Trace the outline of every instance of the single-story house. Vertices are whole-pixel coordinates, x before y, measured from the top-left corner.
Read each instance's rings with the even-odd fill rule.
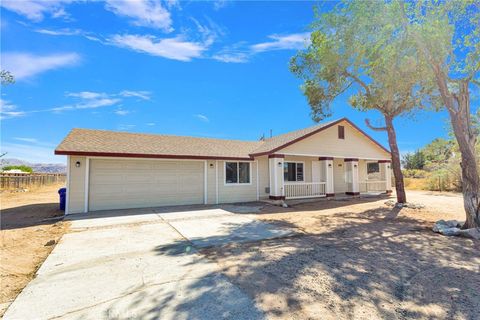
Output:
[[[390,152],[347,119],[341,119],[257,141],[246,141],[106,131],[102,130],[73,129],[54,151],[58,155],[67,155],[67,193],[66,214],[102,210],[192,204],[212,204],[242,202],[270,199],[278,200],[333,196],[337,193],[356,195],[362,192],[391,192]]]

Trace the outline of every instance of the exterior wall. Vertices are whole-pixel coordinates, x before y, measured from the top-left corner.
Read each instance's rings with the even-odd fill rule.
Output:
[[[223,161],[218,161],[218,199],[219,203],[227,203],[242,202],[257,201],[257,192],[256,163],[252,161],[250,166],[251,180],[250,178],[251,183],[243,185],[242,184],[238,185],[233,184],[229,185],[225,185],[225,161],[221,160]]]
[[[359,171],[358,169],[359,175],[359,181],[362,182],[368,180],[367,169],[367,161],[363,159],[361,159],[358,161]]]
[[[67,214],[78,213],[84,212],[85,204],[85,185],[86,167],[87,169],[86,161],[86,157],[73,156],[69,156],[69,181],[67,187],[67,199],[68,203],[67,206],[68,210]],[[80,163],[80,167],[76,167],[75,164],[78,160]]]
[[[217,164],[215,160],[208,160],[207,163],[207,204],[216,204],[216,166]]]
[[[333,126],[295,143],[280,150],[276,151],[276,153],[288,155],[289,154],[317,156],[326,156],[342,158],[384,159],[390,159],[390,154],[381,148],[345,121],[339,124],[345,126],[345,139],[338,139],[338,125]]]
[[[265,189],[270,187],[269,180],[269,167],[268,156],[262,156],[254,159],[257,160],[258,165],[259,185],[259,198],[262,199],[268,199],[270,194]]]

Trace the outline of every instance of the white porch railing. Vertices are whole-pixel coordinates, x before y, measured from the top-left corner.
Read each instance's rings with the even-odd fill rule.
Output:
[[[325,188],[326,182],[285,182],[284,185],[284,190],[285,198],[288,199],[311,198],[316,197],[322,197],[326,196]]]
[[[368,181],[363,181],[359,182],[360,192],[385,192],[386,190],[386,181],[382,181],[374,180],[369,181],[367,180]]]

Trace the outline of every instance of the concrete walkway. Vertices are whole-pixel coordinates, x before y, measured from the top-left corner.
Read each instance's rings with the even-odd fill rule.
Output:
[[[154,209],[142,209],[72,216],[71,232],[64,236],[38,271],[36,278],[30,282],[5,313],[4,319],[157,319],[263,319],[263,314],[255,305],[254,301],[222,275],[217,265],[199,254],[195,248],[221,245],[234,241],[252,241],[289,235],[292,231],[278,228],[266,223],[260,222],[247,215],[239,215],[220,209],[157,213]]]

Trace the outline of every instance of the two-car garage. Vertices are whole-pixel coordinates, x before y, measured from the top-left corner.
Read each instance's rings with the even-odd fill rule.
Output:
[[[121,159],[94,159],[89,159],[89,175],[85,182],[88,186],[88,200],[86,204],[88,211],[128,208],[135,208],[187,204],[204,204],[205,175],[204,170],[204,161],[168,160],[153,160],[145,159],[139,160]]]

